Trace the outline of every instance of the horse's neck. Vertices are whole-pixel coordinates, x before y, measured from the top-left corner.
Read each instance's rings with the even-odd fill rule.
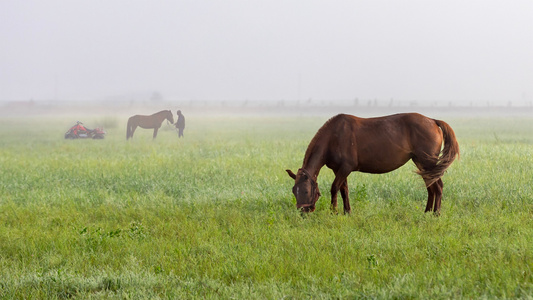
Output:
[[[165,111],[163,111],[159,113],[158,116],[161,120],[161,122],[165,120],[166,118],[167,120],[167,115]]]
[[[324,157],[325,148],[320,146],[318,143],[311,147],[306,151],[306,156],[305,156],[302,168],[306,170],[316,179],[319,173],[321,168],[325,165]]]

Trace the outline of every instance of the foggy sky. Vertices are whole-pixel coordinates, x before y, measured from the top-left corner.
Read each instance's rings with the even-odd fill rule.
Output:
[[[31,100],[90,100],[130,94],[158,92],[166,99],[253,100],[342,99],[389,99],[427,101],[489,101],[522,103],[533,100],[533,0],[437,1],[368,0],[324,1],[313,0],[223,1],[184,0],[174,1],[100,0],[96,1],[22,0],[18,1],[0,1],[0,101]]]

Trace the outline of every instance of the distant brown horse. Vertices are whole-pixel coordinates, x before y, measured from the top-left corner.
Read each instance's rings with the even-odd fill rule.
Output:
[[[297,201],[297,208],[304,212],[311,212],[315,210],[315,205],[320,195],[317,182],[317,177],[321,168],[325,165],[334,171],[335,177],[331,189],[331,208],[336,211],[337,203],[337,194],[340,189],[345,213],[350,213],[351,209],[349,201],[347,179],[348,175],[354,171],[377,174],[386,173],[399,168],[411,159],[419,169],[418,173],[424,179],[428,194],[428,199],[425,213],[432,210],[437,215],[440,211],[443,188],[443,183],[441,179],[445,171],[459,154],[459,147],[453,130],[445,121],[431,119],[417,113],[408,113],[375,118],[361,118],[344,114],[340,114],[327,121],[318,131],[310,143],[305,154],[303,165],[295,175],[291,170],[285,170],[295,181],[293,192]]]
[[[158,130],[161,126],[162,122],[166,119],[172,124],[174,123],[172,112],[169,110],[164,110],[148,116],[144,115],[134,115],[128,119],[127,128],[127,139],[132,138],[135,131],[138,126],[145,129],[154,129],[153,136],[154,140],[156,138]]]

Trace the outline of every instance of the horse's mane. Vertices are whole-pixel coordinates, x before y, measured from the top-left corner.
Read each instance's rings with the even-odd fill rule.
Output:
[[[323,124],[321,128],[319,128],[319,129],[309,144],[305,154],[304,160],[304,164],[305,164],[307,160],[308,160],[315,149],[319,140],[324,136],[330,126],[330,124],[334,122],[341,117],[345,115],[339,114],[332,117]]]
[[[153,114],[151,115],[156,115],[164,112],[168,112],[171,110],[162,110]]]

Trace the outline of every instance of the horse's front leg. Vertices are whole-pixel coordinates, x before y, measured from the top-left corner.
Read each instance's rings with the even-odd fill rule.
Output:
[[[157,135],[158,131],[159,128],[157,126],[155,129],[154,127],[153,138],[154,139],[155,139]]]
[[[340,190],[343,201],[344,211],[345,214],[349,214],[351,211],[351,209],[349,201],[349,191],[347,183],[347,179],[346,179],[341,186],[341,190]]]
[[[351,211],[348,195],[347,178],[347,174],[342,172],[338,172],[332,185],[331,190],[331,208],[335,211],[337,207],[337,195],[339,190],[341,191],[341,195],[343,199],[344,213],[348,215]]]
[[[333,213],[337,214],[337,191],[334,191],[334,185],[333,183],[331,190],[331,206],[330,208]]]

